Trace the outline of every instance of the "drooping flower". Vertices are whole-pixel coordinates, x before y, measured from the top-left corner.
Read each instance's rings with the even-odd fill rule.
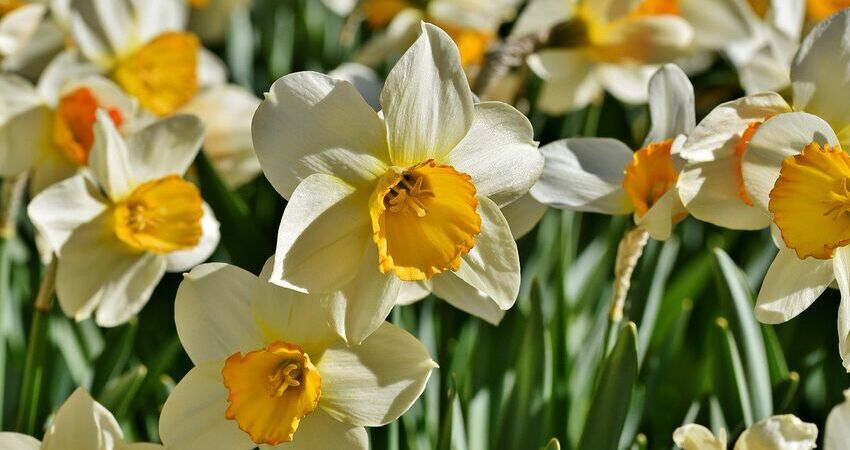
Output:
[[[770,417],[754,424],[743,432],[735,442],[734,450],[760,450],[764,449],[789,450],[807,450],[816,448],[816,441],[818,433],[817,427],[813,424],[804,422],[795,416],[790,414]],[[673,439],[676,445],[684,450],[727,450],[727,439],[725,430],[721,430],[717,437],[710,430],[700,425],[688,424],[676,429],[673,435]]]
[[[282,218],[272,281],[301,291],[329,293],[339,289],[329,307],[336,328],[353,344],[362,341],[389,313],[405,280],[468,284],[487,294],[503,311],[514,304],[519,286],[519,260],[508,224],[499,208],[521,197],[537,179],[543,164],[528,120],[511,106],[496,102],[474,103],[453,41],[437,27],[424,23],[422,35],[392,70],[381,93],[382,115],[376,114],[349,83],[314,73],[295,73],[276,81],[254,118],[254,144],[268,180],[289,203]]]
[[[641,149],[634,152],[621,142],[607,138],[575,138],[556,141],[541,148],[545,161],[543,173],[531,191],[532,196],[539,201],[553,207],[615,215],[633,213],[635,223],[647,230],[654,239],[663,240],[670,236],[673,224],[685,217],[686,213],[680,200],[676,184],[681,164],[677,153],[683,139],[694,127],[694,98],[693,89],[686,75],[675,65],[665,65],[650,79],[649,92],[652,127]]]
[[[96,312],[96,322],[102,326],[115,326],[127,321],[147,303],[154,288],[167,270],[177,272],[189,269],[207,258],[216,247],[219,239],[218,224],[210,209],[203,201],[197,187],[181,178],[199,150],[203,135],[203,126],[195,116],[180,115],[158,121],[125,138],[120,135],[107,111],[100,109],[97,113],[94,141],[89,158],[88,170],[49,187],[31,201],[28,210],[31,219],[58,258],[56,289],[58,301],[65,314],[81,321]]]
[[[599,1],[595,0],[554,2],[546,0],[532,1],[518,21],[514,34],[520,35],[539,32],[553,26],[547,47],[528,57],[528,65],[544,82],[536,104],[542,111],[557,114],[582,108],[598,98],[605,89],[622,101],[629,103],[644,103],[647,99],[647,86],[650,78],[662,64],[671,62],[688,54],[694,39],[693,29],[681,16],[676,2],[660,2],[649,0],[638,2]]]
[[[163,449],[162,445],[145,443],[129,443],[124,441],[124,434],[114,416],[102,405],[94,400],[84,388],[80,387],[75,390],[56,413],[41,442],[27,435],[11,432],[0,432],[0,448],[11,450],[152,450]]]
[[[358,346],[348,347],[329,325],[319,297],[296,292],[267,282],[272,265],[270,260],[259,278],[237,267],[224,264],[207,264],[197,267],[187,274],[178,291],[175,306],[175,320],[179,337],[195,366],[179,383],[167,400],[160,419],[160,436],[168,448],[193,449],[225,448],[235,450],[286,443],[300,449],[368,449],[366,426],[380,426],[395,420],[409,408],[422,392],[435,364],[422,344],[404,330],[385,322]]]
[[[246,181],[259,174],[250,138],[250,116],[260,102],[252,93],[238,86],[226,83],[227,76],[224,64],[212,53],[204,48],[195,34],[185,31],[190,10],[186,2],[177,0],[113,1],[80,0],[73,3],[70,13],[71,33],[74,42],[92,69],[111,78],[148,111],[162,117],[177,113],[197,114],[204,122],[208,131],[204,149],[225,180],[237,183]]]

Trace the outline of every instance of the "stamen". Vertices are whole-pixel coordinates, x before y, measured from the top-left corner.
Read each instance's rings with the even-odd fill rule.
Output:
[[[273,388],[273,396],[281,398],[289,387],[298,387],[302,385],[300,380],[303,371],[301,366],[292,361],[285,361],[280,365],[278,369],[273,375],[269,376],[269,380]]]
[[[824,201],[822,203],[829,208],[822,215],[832,218],[833,221],[837,220],[850,211],[850,186],[847,184],[850,183],[850,178],[846,177],[840,182],[840,192],[831,192],[833,199]]]
[[[394,213],[400,213],[408,215],[414,215],[421,218],[426,216],[428,212],[424,202],[424,198],[434,198],[434,192],[423,187],[423,178],[415,176],[411,174],[405,173],[401,178],[398,184],[391,187],[389,192],[385,198],[385,204],[388,210]],[[415,180],[411,183],[411,179]]]

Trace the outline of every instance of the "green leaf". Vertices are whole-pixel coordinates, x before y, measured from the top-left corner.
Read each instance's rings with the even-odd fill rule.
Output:
[[[119,377],[112,380],[107,384],[103,391],[98,397],[98,401],[105,407],[112,412],[118,421],[127,416],[129,408],[143,384],[148,371],[144,365],[139,364],[134,367]]]
[[[637,330],[634,323],[630,322],[621,328],[616,342],[610,355],[605,361],[601,377],[593,397],[590,410],[587,416],[578,448],[583,449],[606,450],[617,450],[620,438],[625,422],[637,376],[638,368],[637,339]]]
[[[719,331],[718,357],[716,361],[719,372],[714,386],[717,391],[730,386],[732,391],[728,392],[730,401],[735,401],[739,407],[745,424],[750,427],[754,422],[748,384],[746,374],[735,339],[729,328],[728,320],[721,317],[716,320],[716,325]],[[718,383],[731,379],[731,386]]]

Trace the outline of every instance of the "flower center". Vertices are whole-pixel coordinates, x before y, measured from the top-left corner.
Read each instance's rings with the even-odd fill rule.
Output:
[[[481,219],[476,210],[478,206],[476,191],[469,175],[458,172],[451,166],[436,164],[432,159],[406,169],[394,168],[380,180],[370,199],[370,214],[372,219],[373,237],[379,252],[379,268],[383,274],[392,272],[402,280],[408,281],[429,279],[438,273],[459,268],[462,255],[474,247],[474,238],[480,231]]]
[[[228,399],[229,405],[225,415],[227,419],[236,421],[240,429],[247,433],[256,444],[276,445],[280,443],[292,441],[301,420],[317,408],[321,392],[321,375],[300,346],[281,341],[275,341],[267,347],[246,353],[235,353],[226,360],[222,370],[223,382],[229,392]]]
[[[674,167],[671,155],[672,139],[660,142],[652,143],[634,153],[633,160],[626,166],[623,186],[630,198],[635,208],[636,214],[641,217],[670,189],[676,184],[678,173]]]
[[[366,20],[370,27],[375,28],[381,28],[387,26],[398,13],[408,8],[416,6],[408,0],[366,0],[362,7]]]
[[[800,154],[787,157],[782,163],[779,177],[769,195],[768,209],[774,215],[774,223],[779,227],[785,244],[796,251],[798,258],[813,257],[819,259],[829,259],[834,249],[850,243],[850,168],[850,156],[839,147],[821,146],[813,141],[805,147]]]
[[[679,0],[643,0],[632,10],[631,14],[633,17],[638,16],[671,15],[680,15]]]
[[[762,121],[754,121],[749,124],[742,134],[735,147],[735,155],[737,159],[738,190],[739,196],[744,203],[750,206],[754,205],[746,190],[744,182],[742,166],[742,159],[754,134],[761,125],[772,116],[772,114],[767,116]]]
[[[816,22],[824,19],[844,8],[850,7],[850,0],[806,0],[806,12],[808,19],[812,22]]]
[[[202,235],[201,219],[203,215],[202,200],[198,188],[176,175],[171,175],[164,178],[147,182],[139,186],[124,200],[115,205],[113,213],[116,234],[121,240],[135,249],[163,254],[179,250],[191,249],[197,245]]]
[[[69,160],[78,165],[85,166],[88,162],[88,157],[94,141],[94,132],[93,127],[96,120],[96,111],[100,105],[90,89],[81,86],[61,98],[57,107],[53,124],[53,141],[62,151]],[[116,127],[120,127],[123,121],[123,116],[117,108],[107,108],[108,113]]]
[[[194,34],[183,32],[166,32],[158,36],[118,63],[112,75],[116,82],[127,92],[138,99],[142,106],[157,115],[164,116],[174,113],[177,109],[193,98],[198,89],[197,65],[200,42]]]

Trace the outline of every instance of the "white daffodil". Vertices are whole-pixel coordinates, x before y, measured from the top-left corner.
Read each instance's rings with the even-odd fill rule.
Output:
[[[350,83],[315,73],[295,73],[277,80],[253,119],[254,144],[268,180],[289,203],[282,217],[272,282],[306,292],[325,293],[339,290],[328,304],[336,328],[351,344],[360,342],[389,315],[404,281],[430,281],[431,285],[466,283],[487,294],[504,311],[516,301],[520,281],[518,253],[508,225],[499,208],[521,197],[537,179],[543,164],[529,121],[514,108],[499,102],[474,103],[455,44],[440,28],[424,23],[422,35],[390,72],[381,96],[382,114],[376,114]]]
[[[11,432],[0,432],[0,448],[7,450],[152,450],[163,449],[162,445],[145,443],[129,443],[124,441],[124,434],[114,416],[103,406],[94,400],[84,388],[77,388],[57,411],[41,442],[27,435]]]
[[[418,36],[419,22],[426,19],[446,31],[458,46],[463,67],[469,71],[474,71],[476,67],[482,63],[485,53],[489,47],[498,37],[498,29],[501,24],[512,19],[515,15],[519,0],[429,0],[425,2],[416,2],[405,0],[367,0],[361,5],[369,27],[384,30],[365,45],[355,58],[359,62],[371,66],[381,63],[393,53],[400,53],[413,43]],[[332,9],[343,9],[335,4]],[[334,4],[335,0],[325,0]]]
[[[763,92],[722,104],[716,108],[699,123],[682,148],[681,155],[687,162],[678,183],[683,202],[690,213],[701,220],[732,229],[760,229],[772,224],[767,204],[767,195],[776,180],[782,158],[799,152],[814,139],[801,143],[799,133],[787,143],[780,140],[798,132],[805,134],[796,125],[798,121],[815,124],[811,131],[820,130],[816,117],[791,115],[797,119],[784,118],[774,126],[781,127],[794,122],[793,128],[783,128],[778,136],[757,132],[766,120],[793,111],[810,113],[826,121],[836,133],[820,134],[819,144],[828,134],[837,135],[843,146],[850,144],[845,130],[850,124],[850,115],[846,111],[842,94],[850,86],[842,77],[831,74],[847,72],[846,65],[850,63],[850,52],[843,40],[849,35],[843,27],[850,22],[846,10],[819,24],[805,39],[791,66],[790,75],[793,100],[791,106],[777,93]],[[742,168],[751,149],[757,146],[768,146],[755,152],[754,163],[767,174],[750,181],[756,185],[751,188]],[[757,199],[752,189],[758,189],[763,198]],[[755,135],[762,135],[760,142],[754,144]],[[793,149],[786,146],[792,144],[800,147]],[[776,157],[764,156],[766,151]]]
[[[126,322],[146,304],[154,288],[166,271],[184,271],[205,260],[216,247],[219,239],[218,224],[210,209],[202,200],[198,188],[181,178],[198,152],[204,132],[202,123],[194,116],[180,115],[158,121],[129,136],[126,140],[119,134],[107,112],[101,109],[97,113],[94,142],[89,158],[89,171],[53,185],[34,198],[28,208],[29,216],[58,258],[56,289],[60,307],[69,316],[81,321],[96,312],[96,322],[102,326],[114,326]]]
[[[800,42],[805,11],[805,0],[749,0],[745,2],[738,0],[720,0],[739,4],[738,11],[746,26],[750,31],[747,37],[731,39],[724,45],[723,50],[737,70],[741,84],[747,94],[753,94],[765,91],[782,91],[790,85],[789,68]],[[740,26],[740,21],[724,20],[726,23]]]
[[[74,175],[80,167],[87,166],[94,139],[94,126],[97,108],[105,109],[115,125],[124,135],[150,121],[139,109],[136,102],[108,79],[92,74],[78,66],[72,53],[66,53],[54,59],[47,67],[35,87],[23,78],[9,74],[0,74],[0,116],[0,176],[13,176],[32,169],[31,193],[35,194],[52,184]]]
[[[262,448],[319,450],[334,449],[368,449],[368,436],[364,427],[384,425],[395,420],[413,404],[423,391],[432,370],[437,367],[422,344],[407,332],[385,321],[359,346],[347,346],[329,325],[319,297],[298,293],[267,282],[272,265],[270,260],[259,278],[235,266],[213,263],[197,267],[187,274],[179,287],[175,303],[175,321],[180,340],[195,366],[178,384],[165,403],[160,420],[160,436],[167,447],[186,450],[220,448],[231,450]]]
[[[239,10],[243,10],[250,7],[252,0],[185,0],[191,8],[188,28],[200,37],[204,42],[215,43],[221,42],[225,37],[231,15],[235,14]]]
[[[735,443],[734,450],[807,450],[816,448],[816,441],[818,433],[817,427],[813,424],[804,422],[793,415],[780,415],[765,419],[754,424],[743,432]],[[721,430],[718,436],[714,436],[710,430],[700,425],[688,424],[676,429],[673,435],[673,439],[676,445],[684,450],[727,450],[727,439],[725,430]]]
[[[109,76],[130,95],[136,98],[145,109],[158,116],[166,116],[176,113],[189,113],[198,115],[207,125],[207,136],[204,146],[205,153],[209,155],[224,179],[237,184],[248,180],[259,174],[250,138],[250,116],[260,102],[252,93],[238,86],[226,84],[226,68],[217,57],[201,46],[199,39],[192,33],[185,31],[190,9],[185,2],[177,0],[113,1],[79,0],[72,3],[70,11],[71,36],[92,69]]]
[[[845,399],[844,402],[834,407],[828,416],[825,424],[824,445],[824,450],[846,450],[848,443],[850,443],[850,389],[844,392]]]
[[[780,113],[758,125],[740,159],[745,192],[753,205],[770,218],[776,237],[779,253],[767,272],[758,295],[755,314],[759,321],[770,324],[780,323],[792,319],[811,305],[826,288],[836,280],[843,295],[838,315],[840,352],[846,368],[850,369],[850,254],[848,230],[850,205],[845,183],[850,176],[850,158],[843,150],[849,143],[850,113],[846,107],[848,87],[845,74],[850,63],[850,10],[845,10],[820,23],[803,42],[792,67],[792,86],[795,112]],[[734,164],[729,164],[728,184],[738,186]]]
[[[659,69],[649,82],[649,103],[652,125],[641,149],[635,152],[619,141],[607,138],[576,138],[557,141],[540,148],[545,160],[544,169],[539,181],[531,190],[532,196],[542,203],[559,208],[615,215],[633,213],[636,225],[644,227],[654,239],[665,240],[671,235],[673,225],[687,215],[680,200],[676,184],[681,164],[677,153],[683,139],[694,128],[694,93],[688,77],[676,66],[669,64]]]
[[[51,57],[60,51],[64,44],[65,31],[58,22],[59,18],[55,14],[51,15],[46,1],[30,0],[5,0],[0,3],[0,67],[5,72],[12,72],[32,79],[36,79],[49,61]]]
[[[606,90],[622,101],[629,103],[644,103],[647,99],[647,84],[660,65],[687,55],[690,50],[694,36],[693,28],[678,13],[678,8],[674,2],[591,0],[537,0],[530,3],[521,16],[512,34],[519,36],[535,33],[554,27],[550,35],[548,47],[529,56],[528,65],[544,82],[537,101],[538,108],[545,112],[557,114],[582,108],[597,99]]]

